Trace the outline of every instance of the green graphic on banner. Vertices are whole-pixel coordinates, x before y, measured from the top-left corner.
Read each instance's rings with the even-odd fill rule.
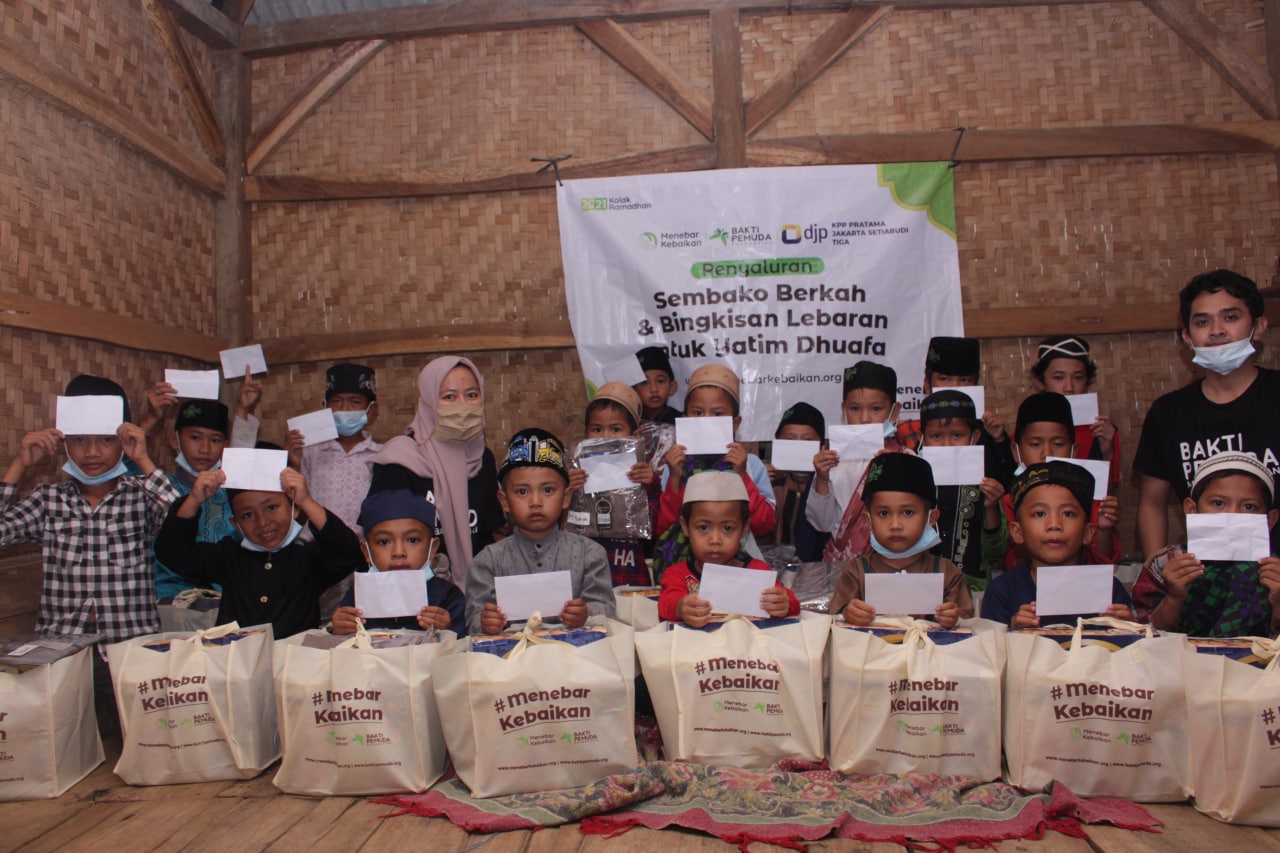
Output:
[[[904,208],[915,211],[925,211],[931,223],[954,239],[956,235],[956,213],[953,174],[950,164],[943,162],[927,163],[906,163],[881,165],[876,168],[879,186],[888,188],[896,204]]]

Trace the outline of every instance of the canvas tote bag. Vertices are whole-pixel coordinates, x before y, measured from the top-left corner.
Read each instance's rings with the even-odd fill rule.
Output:
[[[876,625],[893,624],[906,630],[901,643],[890,643],[873,633],[837,624],[832,624],[828,716],[831,768],[839,772],[904,774],[917,772],[974,776],[988,782],[1001,776],[1000,700],[1005,658],[1005,629],[994,621],[968,620],[961,625],[975,631],[972,637],[941,646],[929,637],[933,623],[916,620],[880,619]]]
[[[829,616],[802,612],[797,619],[786,619],[783,624],[762,628],[743,616],[731,616],[715,630],[705,631],[670,622],[635,636],[636,649],[658,719],[666,759],[762,770],[783,757],[817,761],[824,757],[822,715],[824,655],[831,621]]]
[[[1264,670],[1220,655],[1188,653],[1185,659],[1185,692],[1190,722],[1190,744],[1196,809],[1221,821],[1267,827],[1280,827],[1280,639],[1253,638],[1253,654],[1270,660]]]
[[[81,780],[105,759],[97,727],[94,699],[92,655],[99,653],[92,645],[51,663],[23,670],[10,666],[0,667],[0,801],[28,800],[57,797]]]
[[[274,647],[282,761],[273,783],[284,792],[295,794],[355,796],[426,791],[445,771],[448,760],[431,678],[435,660],[456,651],[458,641],[452,631],[441,632],[441,641],[375,649],[373,636],[361,624],[355,635],[332,650],[305,646],[306,632],[277,642]],[[375,632],[377,636],[396,636],[399,632]]]
[[[633,768],[637,763],[634,728],[635,659],[631,627],[609,619],[607,638],[581,646],[535,636],[541,620],[536,613],[528,622],[519,643],[505,657],[469,651],[437,659],[432,677],[446,742],[457,773],[476,798],[575,787]]]
[[[1004,699],[1004,743],[1010,783],[1029,790],[1041,790],[1053,780],[1059,780],[1079,796],[1120,796],[1144,803],[1186,800],[1191,790],[1188,743],[1189,737],[1182,668],[1187,638],[1176,634],[1153,637],[1148,626],[1101,617],[1079,620],[1068,650],[1052,639],[1017,630],[1007,633],[1007,660]],[[1082,644],[1082,626],[1094,624],[1147,632],[1147,637],[1115,651]]]
[[[242,629],[234,622],[204,631],[148,635],[111,645],[107,650],[124,735],[122,753],[114,771],[126,782],[137,786],[253,778],[280,756],[271,666],[272,628],[267,624]]]

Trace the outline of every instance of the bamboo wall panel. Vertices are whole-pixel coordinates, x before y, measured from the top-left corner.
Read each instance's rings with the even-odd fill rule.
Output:
[[[332,49],[297,52],[259,58],[252,63],[253,72],[251,84],[251,106],[255,129],[267,117],[272,115],[285,104],[289,102],[302,85],[319,69],[324,66],[333,53]]]
[[[0,119],[12,156],[0,160],[0,186],[9,202],[0,213],[0,269],[4,287],[26,294],[187,328],[206,334],[214,334],[212,262],[212,204],[201,194],[176,180],[145,158],[123,148],[83,123],[70,121],[62,114],[14,86],[0,86]]]
[[[955,127],[1032,128],[1257,119],[1256,111],[1166,26],[1138,3],[917,12],[898,11],[854,46],[757,135],[757,139],[822,134],[950,129]],[[744,45],[754,44],[747,79],[756,81],[789,67],[795,55],[830,16],[744,18]],[[1247,27],[1262,16],[1256,4],[1218,2],[1207,5],[1227,32],[1265,69],[1261,34]]]
[[[375,330],[426,325],[564,318],[566,311],[554,192],[536,191],[411,200],[374,200],[325,204],[255,205],[253,217],[255,256],[254,322],[257,338],[330,331]]]
[[[140,3],[135,0],[23,0],[17,3],[7,3],[0,19],[0,32],[27,45],[54,64],[113,98],[139,119],[196,151],[203,150],[186,108],[180,87],[167,65],[164,51]],[[209,70],[207,51],[200,47],[192,48],[198,67]]]
[[[503,174],[536,169],[529,157],[572,153],[576,164],[706,141],[657,97],[571,27],[462,35],[400,42],[389,45],[284,141],[259,171],[273,173],[380,173],[406,171],[445,177]]]
[[[0,158],[0,195],[7,200],[0,212],[0,289],[173,326],[205,334],[217,334],[213,274],[213,205],[208,197],[174,178],[169,172],[84,123],[74,120],[12,83],[0,82],[0,130],[6,155]]]
[[[698,16],[633,22],[626,25],[626,29],[637,39],[662,59],[682,80],[703,90],[711,98],[712,90],[712,72],[710,42],[710,18]]]

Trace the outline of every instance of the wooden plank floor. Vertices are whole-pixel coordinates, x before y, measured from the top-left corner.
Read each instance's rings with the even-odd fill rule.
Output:
[[[120,751],[117,744],[107,746],[107,761],[58,800],[0,804],[0,850],[28,853],[128,850],[227,853],[231,851],[269,851],[273,853],[424,850],[487,853],[646,853],[659,849],[666,853],[717,853],[733,848],[716,839],[695,832],[638,828],[614,839],[580,834],[576,826],[492,834],[468,834],[444,820],[405,816],[383,819],[393,809],[354,797],[307,798],[282,794],[271,784],[274,768],[249,781],[150,787],[126,786],[111,770]],[[1103,826],[1087,827],[1091,842],[1050,832],[1044,840],[1007,842],[997,845],[1000,853],[1142,853],[1175,850],[1280,851],[1280,830],[1228,826],[1204,817],[1186,805],[1155,805],[1147,808],[1166,825],[1163,834],[1136,833]],[[829,839],[808,845],[813,853],[888,853],[905,849],[895,844]],[[785,848],[753,843],[754,853],[781,853]]]

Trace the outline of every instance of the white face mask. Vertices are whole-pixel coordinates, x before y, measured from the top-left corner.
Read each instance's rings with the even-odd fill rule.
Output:
[[[83,485],[94,486],[102,484],[114,479],[128,474],[128,469],[122,456],[113,468],[95,477],[91,477],[85,473],[69,458],[62,468],[64,472],[71,476]]]
[[[1251,334],[1248,338],[1214,347],[1193,347],[1194,352],[1193,363],[1219,375],[1225,375],[1233,372],[1242,366],[1255,352]]]
[[[920,538],[914,545],[903,551],[899,552],[893,552],[879,542],[873,532],[870,537],[870,545],[874,551],[884,557],[891,559],[905,559],[915,556],[936,546],[942,541],[936,525],[930,525],[926,526]]]

